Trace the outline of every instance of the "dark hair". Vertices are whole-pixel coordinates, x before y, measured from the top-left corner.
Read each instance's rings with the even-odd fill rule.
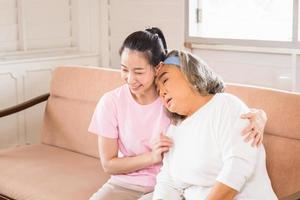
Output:
[[[148,28],[143,31],[138,31],[134,32],[127,37],[124,41],[119,51],[120,56],[122,54],[125,48],[126,48],[144,53],[145,56],[149,62],[152,66],[156,66],[162,61],[165,59],[167,52],[167,46],[164,35],[160,29],[156,27],[151,27],[153,28]]]

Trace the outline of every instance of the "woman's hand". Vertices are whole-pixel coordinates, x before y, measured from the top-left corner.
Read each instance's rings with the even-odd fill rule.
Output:
[[[210,191],[206,199],[207,200],[230,200],[234,199],[234,198],[238,192],[234,189],[220,182],[216,181],[215,185],[214,186]]]
[[[245,142],[247,142],[253,139],[252,144],[252,146],[259,146],[261,143],[262,145],[264,129],[267,121],[267,117],[265,112],[263,110],[259,109],[251,109],[250,112],[242,115],[241,116],[242,119],[248,119],[250,122],[249,126],[248,126],[242,131],[242,135],[245,136]]]
[[[168,137],[162,134],[161,133],[160,137],[159,137],[155,140],[154,141],[152,146],[151,157],[153,164],[155,164],[160,163],[163,159],[163,153],[168,152],[173,143],[171,139]]]

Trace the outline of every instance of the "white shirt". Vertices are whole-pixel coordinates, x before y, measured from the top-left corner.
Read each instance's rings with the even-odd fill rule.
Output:
[[[178,125],[171,125],[168,130],[167,134],[173,141],[173,146],[165,156],[162,169],[157,178],[157,183],[154,194],[154,199],[164,199],[168,200],[166,186],[171,187],[177,191],[181,192],[187,200],[198,200],[205,199],[217,181],[222,183],[240,192],[233,199],[244,200],[272,200],[277,199],[273,190],[267,173],[266,166],[265,150],[262,145],[258,148],[244,142],[240,132],[247,126],[248,120],[241,119],[240,115],[248,112],[249,110],[246,105],[235,96],[225,93],[220,93],[215,95],[210,101],[203,106],[191,116],[187,118]]]

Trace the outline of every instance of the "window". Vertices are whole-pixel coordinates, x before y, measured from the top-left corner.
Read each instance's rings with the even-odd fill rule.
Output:
[[[205,43],[238,44],[254,44],[258,46],[276,46],[295,47],[299,46],[298,38],[298,20],[298,12],[299,8],[298,4],[298,0],[224,0],[188,0],[188,20],[187,39],[191,41]]]
[[[51,49],[68,48],[74,46],[74,33],[72,10],[75,0],[4,0],[0,0],[0,52],[16,52]]]

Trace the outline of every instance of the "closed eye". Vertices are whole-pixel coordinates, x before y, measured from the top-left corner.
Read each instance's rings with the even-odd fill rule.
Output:
[[[158,85],[156,85],[156,91],[159,96],[160,94],[160,90]]]

